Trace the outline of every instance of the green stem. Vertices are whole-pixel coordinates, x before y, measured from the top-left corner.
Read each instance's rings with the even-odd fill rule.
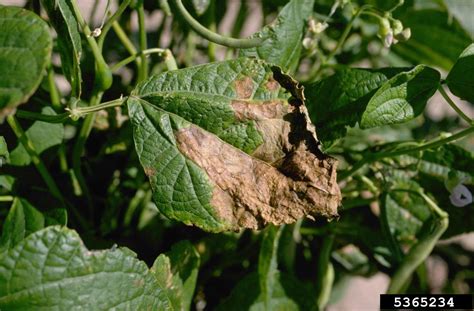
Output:
[[[147,54],[141,53],[147,49],[147,40],[145,24],[145,20],[144,7],[142,3],[137,9],[138,19],[139,37],[140,55],[141,63],[139,67],[138,74],[138,81],[142,81],[147,79],[148,75],[148,63]]]
[[[52,105],[55,110],[58,111],[61,109],[60,97],[59,92],[56,86],[54,78],[54,71],[52,66],[50,66],[48,70],[48,84],[51,102]]]
[[[369,7],[367,6],[362,6],[355,12],[346,26],[340,38],[339,39],[337,44],[333,51],[322,61],[321,67],[322,67],[338,53],[346,41],[347,38],[352,28],[354,22],[361,13]]]
[[[330,261],[332,249],[334,242],[334,235],[330,235],[325,237],[322,244],[319,257],[317,271],[317,279],[315,291],[317,300],[318,310],[324,310],[325,307],[329,299],[333,281],[334,281],[334,271],[332,265]]]
[[[456,111],[456,113],[470,125],[473,126],[474,124],[473,119],[472,119],[463,112],[454,102],[448,95],[442,86],[440,85],[438,88],[439,91],[448,104],[452,107],[452,109]]]
[[[51,175],[41,159],[35,148],[32,141],[28,137],[22,128],[15,116],[11,115],[6,118],[9,124],[14,133],[29,155],[33,163],[42,177],[52,195],[58,199],[64,206],[65,200]]]
[[[121,98],[99,104],[97,105],[85,107],[74,108],[69,112],[64,113],[55,115],[49,115],[33,112],[21,110],[17,110],[16,115],[19,118],[37,121],[41,121],[51,123],[62,123],[69,118],[75,119],[108,108],[121,106],[126,100],[128,98],[126,97]]]
[[[229,37],[221,35],[211,31],[202,25],[195,19],[191,15],[186,9],[183,4],[181,0],[173,0],[174,3],[179,12],[192,29],[200,35],[208,40],[221,45],[229,47],[238,48],[248,48],[257,47],[263,44],[263,43],[267,38],[256,38],[238,39]]]
[[[418,192],[428,203],[435,213],[437,217],[433,219],[427,232],[420,238],[419,242],[412,247],[404,259],[402,263],[396,271],[391,280],[387,292],[389,294],[400,294],[404,286],[408,281],[411,276],[420,264],[422,264],[431,253],[436,243],[446,230],[449,224],[448,214],[440,208],[427,196],[424,193]]]
[[[96,41],[92,35],[89,27],[83,18],[79,8],[77,5],[76,1],[71,1],[72,6],[74,13],[79,25],[80,25],[87,41],[90,47],[96,63],[96,78],[97,84],[101,91],[108,89],[112,83],[112,75],[108,66],[104,59],[100,49]]]
[[[9,202],[13,201],[15,197],[14,196],[6,195],[2,195],[4,196],[0,196],[0,202]]]
[[[111,16],[110,17],[104,25],[101,32],[101,35],[98,40],[98,44],[101,50],[102,50],[105,39],[106,36],[108,32],[113,25],[120,17],[128,6],[131,0],[125,0],[123,1],[122,1],[116,12]]]
[[[117,21],[112,22],[112,26],[117,36],[122,44],[129,53],[129,54],[133,55],[138,53],[138,52],[134,45],[128,37],[124,30],[123,29]]]
[[[72,162],[73,171],[78,182],[80,187],[80,193],[75,193],[78,195],[84,194],[87,200],[89,208],[89,213],[92,220],[93,218],[93,211],[92,198],[83,174],[81,168],[81,158],[83,154],[85,145],[86,142],[92,129],[95,118],[95,114],[88,114],[85,119],[79,133],[78,139],[77,139],[73,149]],[[103,93],[99,92],[92,97],[91,101],[90,106],[97,106],[101,99]]]
[[[174,57],[172,53],[169,49],[153,48],[142,51],[141,53],[137,53],[128,57],[111,67],[111,70],[114,72],[133,61],[134,61],[143,54],[147,55],[155,53],[160,54],[163,59],[168,70],[169,71],[178,69],[175,58]]]
[[[402,149],[389,152],[382,152],[374,154],[368,154],[364,156],[364,158],[355,164],[353,166],[350,170],[339,173],[340,181],[341,181],[351,176],[366,164],[372,163],[378,160],[385,158],[390,158],[410,153],[413,153],[436,148],[443,145],[454,141],[464,137],[473,132],[474,132],[474,125],[468,128],[459,132],[448,137],[444,137],[435,139],[431,141],[413,148]]]
[[[215,15],[215,1],[211,0],[210,6],[208,10],[209,12],[210,17],[210,21],[209,30],[216,33],[217,29]],[[208,51],[209,61],[213,63],[216,59],[216,45],[213,41],[209,41],[208,46]]]

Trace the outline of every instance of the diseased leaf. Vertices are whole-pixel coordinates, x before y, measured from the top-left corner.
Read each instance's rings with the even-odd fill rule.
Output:
[[[0,6],[0,66],[1,70],[0,79],[0,118],[9,114],[20,104],[26,102],[40,84],[46,67],[49,63],[52,49],[52,41],[47,24],[38,16],[30,11],[15,7]]]
[[[360,124],[361,128],[369,128],[378,126],[402,123],[410,120],[422,113],[426,105],[427,101],[436,91],[439,85],[440,77],[439,72],[431,68],[421,65],[414,68],[410,71],[397,74],[379,88],[369,101],[365,110],[362,115]]]
[[[3,225],[2,235],[0,241],[0,251],[7,249],[12,248],[30,234],[44,228],[45,220],[42,214],[24,199],[15,198],[7,217]]]
[[[398,73],[403,72],[404,68],[389,68],[374,70],[353,68],[349,68],[337,72],[334,75],[322,80],[305,86],[305,92],[307,99],[307,103],[309,114],[318,131],[318,136],[323,142],[335,140],[345,135],[347,126],[354,126],[360,119],[367,106],[367,104],[373,95],[381,86],[385,82]]]
[[[398,54],[414,63],[420,63],[439,67],[445,70],[449,70],[452,66],[463,49],[473,41],[456,20],[449,19],[448,13],[432,9],[427,9],[423,10],[409,10],[399,18],[405,27],[411,28],[411,38],[405,42],[401,42],[393,46],[393,50]]]
[[[275,78],[279,77],[285,85],[292,81],[276,70],[275,76],[270,67],[260,60],[241,58],[234,60],[208,64],[160,74],[139,85],[128,100],[128,110],[134,129],[135,147],[141,163],[149,177],[154,194],[153,198],[159,209],[168,217],[212,231],[235,230],[242,228],[260,228],[269,223],[276,224],[291,223],[307,215],[336,216],[341,195],[336,180],[336,160],[322,154],[319,148],[314,129],[310,122],[303,102],[299,99],[290,99],[290,104]],[[297,95],[299,88],[293,87],[291,93]]]
[[[474,74],[473,76],[474,68],[474,43],[468,46],[461,54],[453,67],[449,73],[446,79],[447,84],[451,92],[462,99],[469,101],[474,104]]]
[[[57,124],[40,121],[35,121],[32,126],[25,131],[26,136],[32,141],[33,145],[38,153],[41,153],[49,148],[60,144],[63,142],[64,132],[64,125],[57,123]],[[9,154],[11,159],[10,164],[17,166],[23,166],[31,164],[31,158],[21,143]],[[56,114],[53,109],[49,107],[42,108],[42,114],[52,115]]]
[[[144,262],[138,260],[131,250],[122,248],[99,251],[89,251],[85,246],[75,231],[57,226],[53,226],[31,234],[13,248],[0,253],[0,308],[6,310],[71,310],[75,309],[88,310],[107,310],[112,309],[135,310],[165,310],[172,309],[165,290],[150,271]]]
[[[166,254],[161,254],[155,261],[151,270],[161,287],[166,288],[167,295],[171,304],[173,310],[190,310],[198,273],[200,261],[199,255],[190,242],[186,241],[182,241],[173,246],[170,252]]]
[[[265,27],[259,32],[253,35],[253,37],[268,37],[261,46],[254,48],[240,50],[240,56],[255,57],[262,59],[269,63],[276,65],[282,68],[286,71],[293,72],[298,64],[301,52],[305,26],[312,13],[314,4],[314,0],[291,0],[281,10],[275,21]]]
[[[70,1],[62,0],[41,0],[43,6],[47,12],[51,23],[57,33],[58,50],[61,57],[61,67],[65,76],[71,84],[72,90],[72,96],[80,96],[81,92],[81,85],[82,79],[81,75],[80,62],[82,50],[81,39],[78,28],[78,25],[71,7]]]

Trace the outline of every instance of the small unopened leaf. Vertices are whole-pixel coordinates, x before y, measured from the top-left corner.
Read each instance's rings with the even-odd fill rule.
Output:
[[[73,96],[81,96],[81,83],[82,81],[80,65],[80,61],[82,50],[81,39],[78,28],[78,24],[74,16],[70,1],[62,0],[42,0],[43,7],[45,8],[49,17],[50,21],[57,33],[58,50],[61,57],[61,67],[66,77],[71,84]]]
[[[122,248],[98,251],[91,251],[86,248],[78,235],[75,231],[57,226],[53,226],[31,234],[13,248],[0,253],[0,309],[5,310],[49,310],[53,309],[62,310],[109,310],[113,309],[134,310],[162,310],[171,308],[166,292],[144,262],[138,260],[133,252],[126,248]]]
[[[155,76],[138,86],[128,101],[128,110],[134,129],[135,146],[141,163],[150,179],[155,203],[166,216],[213,231],[236,230],[243,228],[260,228],[269,223],[276,224],[291,223],[307,215],[336,216],[341,195],[336,180],[336,160],[325,155],[320,151],[314,128],[310,122],[304,104],[302,90],[295,81],[272,68],[261,60],[241,58],[234,60],[208,64],[169,72]],[[288,100],[278,82],[283,83],[296,98]]]
[[[362,115],[360,124],[361,128],[369,128],[378,126],[402,123],[410,120],[422,113],[426,105],[427,101],[436,91],[439,85],[440,77],[439,72],[431,68],[420,65],[407,72],[400,73],[393,77],[382,85],[372,97],[367,105],[366,109]]]
[[[1,72],[0,77],[0,118],[11,113],[15,107],[22,103],[26,102],[41,82],[45,69],[50,60],[52,45],[52,39],[47,24],[38,16],[30,11],[15,7],[0,6],[0,68]]]
[[[253,37],[260,37],[267,38],[261,46],[254,48],[244,49],[240,50],[240,56],[255,57],[262,59],[269,63],[280,66],[286,71],[293,72],[298,64],[301,52],[305,26],[312,13],[314,4],[314,0],[290,0],[281,10],[275,21],[265,27],[259,32],[253,35]]]
[[[461,54],[446,79],[447,84],[452,93],[461,98],[469,101],[474,104],[474,43],[468,46]]]
[[[31,140],[35,149],[39,154],[51,147],[55,146],[63,142],[64,132],[64,126],[61,124],[56,124],[40,121],[35,121],[32,126],[25,131],[26,136]],[[10,164],[17,166],[23,166],[31,164],[31,158],[21,143],[9,154],[11,159]],[[49,107],[42,108],[42,113],[48,115],[52,115],[56,114],[53,109]]]
[[[199,255],[191,243],[184,241],[174,245],[169,253],[162,254],[156,259],[151,271],[155,276],[162,287],[166,289],[173,310],[190,310],[195,288],[199,267],[200,259]]]

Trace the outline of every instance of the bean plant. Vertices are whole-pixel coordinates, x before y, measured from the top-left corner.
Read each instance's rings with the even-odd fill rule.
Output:
[[[473,183],[474,24],[474,1],[465,0],[279,0],[275,1],[159,0],[84,1],[70,0],[17,1],[22,7],[0,5],[0,214],[2,234],[0,240],[0,310],[323,310],[341,300],[353,300],[344,291],[353,276],[369,277],[381,273],[389,276],[389,284],[376,293],[470,293],[473,273],[472,250],[455,237],[474,229]],[[429,262],[442,262],[447,272],[442,285],[433,286]],[[91,14],[84,14],[84,3],[92,5]]]

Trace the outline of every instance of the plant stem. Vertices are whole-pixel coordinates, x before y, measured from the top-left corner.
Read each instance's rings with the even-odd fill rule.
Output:
[[[117,36],[127,51],[132,55],[137,54],[138,52],[134,45],[128,37],[124,30],[123,29],[117,21],[112,22],[112,26]]]
[[[95,114],[88,114],[85,119],[83,124],[80,130],[79,135],[77,139],[73,149],[72,162],[73,171],[78,182],[80,187],[80,193],[75,194],[79,195],[85,194],[88,204],[89,208],[89,213],[92,220],[93,218],[93,211],[92,198],[86,182],[81,169],[81,158],[83,154],[86,141],[92,129],[95,118]],[[97,106],[101,99],[103,92],[99,92],[91,98],[90,106]]]
[[[448,214],[440,208],[427,196],[421,192],[417,193],[422,196],[435,213],[436,217],[432,222],[428,230],[419,241],[419,242],[412,247],[395,273],[392,278],[387,291],[388,294],[400,294],[402,289],[418,266],[423,263],[430,254],[435,246],[436,243],[448,227],[449,223]]]
[[[317,271],[317,277],[318,277],[315,290],[317,299],[318,310],[324,310],[329,298],[332,286],[334,279],[334,271],[330,260],[332,249],[334,242],[334,235],[330,235],[325,237],[322,244],[319,257]]]
[[[37,169],[47,186],[52,195],[58,199],[64,206],[65,200],[51,175],[41,159],[35,148],[32,141],[28,137],[22,128],[15,116],[11,115],[7,117],[7,121],[14,133],[29,155],[33,163]]]
[[[102,91],[110,87],[112,83],[112,78],[110,70],[102,55],[101,50],[98,45],[96,41],[92,35],[89,27],[83,18],[79,8],[75,0],[71,1],[73,11],[78,23],[81,27],[83,32],[90,47],[96,63],[96,68],[95,72],[96,76],[96,79],[99,83],[99,87]]]
[[[124,59],[118,63],[112,66],[111,69],[114,72],[133,61],[134,61],[143,54],[147,55],[155,53],[160,55],[163,59],[167,67],[168,71],[178,69],[177,66],[176,62],[172,53],[169,49],[153,48],[151,48],[135,54],[128,57]]]
[[[138,82],[141,81],[146,80],[148,76],[148,63],[147,54],[141,53],[147,49],[147,41],[145,23],[144,7],[142,3],[137,10],[138,17],[139,39],[140,53],[141,63],[139,67],[138,74]]]
[[[128,6],[131,0],[126,0],[122,1],[117,10],[107,21],[104,25],[102,29],[101,34],[98,40],[98,44],[101,50],[102,50],[105,39],[106,36],[108,32],[113,25],[120,17]]]
[[[94,106],[74,108],[69,112],[64,113],[55,115],[49,115],[33,112],[21,110],[17,110],[16,116],[20,118],[25,119],[37,121],[41,121],[51,123],[62,123],[69,118],[77,119],[77,118],[108,108],[121,106],[126,100],[128,98],[126,97],[121,98],[99,104]]]
[[[59,92],[56,86],[54,78],[54,71],[52,66],[50,66],[48,70],[48,84],[51,102],[52,105],[55,110],[58,111],[61,109],[60,97]]]
[[[456,111],[456,113],[470,125],[473,126],[474,124],[473,119],[472,119],[463,112],[454,102],[448,95],[444,89],[443,86],[439,85],[438,90],[446,101],[452,108],[452,109]]]
[[[4,196],[0,196],[0,202],[8,202],[13,201],[15,197],[14,196],[6,195],[2,195]]]
[[[364,158],[352,166],[350,170],[339,173],[340,181],[341,181],[351,176],[366,164],[372,163],[378,160],[385,158],[390,158],[410,153],[418,152],[439,147],[440,146],[459,139],[473,132],[474,132],[474,125],[468,128],[459,132],[448,137],[443,137],[434,139],[431,141],[413,148],[402,149],[389,152],[382,152],[374,154],[368,154],[364,156]]]
[[[192,29],[200,35],[208,40],[221,45],[229,47],[238,48],[248,48],[257,47],[263,44],[263,42],[268,38],[256,38],[258,37],[243,39],[238,39],[220,35],[216,33],[211,31],[202,25],[195,19],[191,15],[186,9],[183,4],[181,0],[173,0],[174,3],[179,12]]]

